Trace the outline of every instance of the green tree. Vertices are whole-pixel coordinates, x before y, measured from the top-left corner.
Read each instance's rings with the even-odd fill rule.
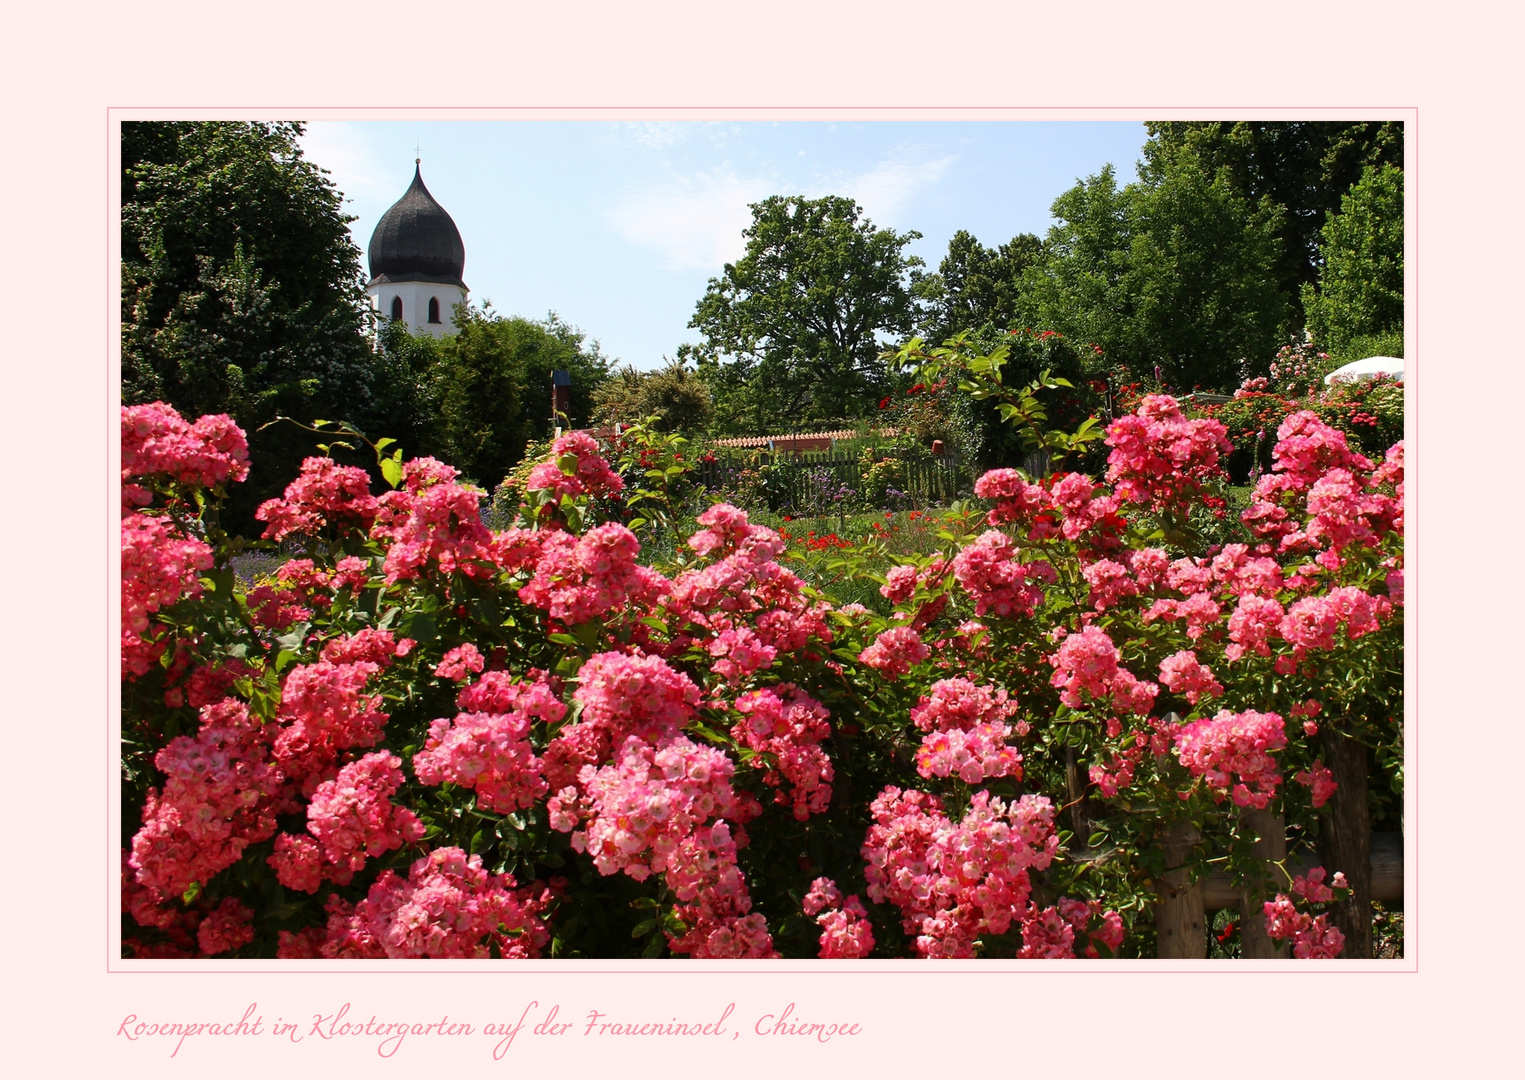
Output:
[[[443,452],[438,443],[438,402],[434,387],[444,339],[437,339],[427,334],[413,335],[404,321],[380,320],[376,336],[377,341],[376,368],[380,375],[379,412],[386,418],[378,426],[374,436],[395,438],[408,456],[442,456]]]
[[[872,410],[888,376],[880,357],[882,336],[907,335],[915,322],[916,307],[911,292],[911,276],[923,263],[903,250],[921,234],[875,228],[851,199],[834,196],[817,199],[775,196],[753,205],[745,255],[710,281],[689,325],[705,336],[703,345],[680,349],[679,360],[693,357],[715,397],[720,420],[730,425],[764,429],[807,420],[861,416]]]
[[[662,369],[643,373],[630,365],[620,369],[594,392],[595,418],[598,422],[632,424],[656,417],[653,428],[663,433],[676,432],[690,437],[705,431],[714,412],[708,387],[681,360],[670,360]]]
[[[1280,288],[1295,304],[1304,287],[1316,281],[1322,230],[1329,216],[1339,210],[1341,198],[1369,166],[1377,164],[1403,165],[1403,126],[1400,122],[1248,121],[1174,121],[1145,124],[1149,135],[1140,172],[1147,182],[1164,174],[1173,158],[1184,151],[1196,157],[1211,173],[1226,168],[1237,191],[1253,203],[1268,197],[1283,208],[1282,245],[1276,272]]]
[[[1239,196],[1225,170],[1210,171],[1202,161],[1183,154],[1154,184],[1139,184],[1132,210],[1132,236],[1126,285],[1134,306],[1134,317],[1121,351],[1129,358],[1156,358],[1176,388],[1231,389],[1238,384],[1245,360],[1263,368],[1292,327],[1292,307],[1275,278],[1283,210],[1268,197],[1255,202]]]
[[[339,194],[322,170],[304,159],[297,141],[303,129],[299,123],[211,122],[128,122],[122,128],[122,394],[128,404],[163,399],[188,416],[226,411],[252,436],[253,464],[249,481],[230,508],[230,525],[252,526],[251,507],[286,484],[311,442],[293,427],[257,430],[278,414],[348,420],[364,428],[380,419],[379,374],[363,332],[367,318],[359,251],[351,241]]]
[[[1003,330],[1011,328],[1019,309],[1020,280],[1024,271],[1041,257],[1042,241],[1033,234],[1020,234],[996,249],[985,248],[972,234],[960,229],[950,241],[948,251],[935,274],[928,274],[917,283],[916,292],[927,305],[920,332],[930,341],[941,342],[957,333],[989,325]]]
[[[497,315],[491,308],[460,305],[456,308],[457,333],[439,340],[423,393],[436,420],[424,448],[459,468],[462,473],[490,490],[522,459],[526,443],[546,440],[552,433],[552,371],[565,369],[571,376],[570,419],[574,425],[587,423],[592,415],[594,390],[608,378],[610,364],[596,343],[552,313],[543,321]]]
[[[1121,348],[1134,310],[1125,278],[1130,265],[1132,191],[1118,188],[1112,167],[1108,164],[1096,175],[1082,181],[1056,199],[1050,210],[1057,223],[1048,232],[1042,258],[1025,269],[1020,288],[1022,318],[1035,329],[1060,331],[1072,339],[1101,344],[1109,351]]]
[[[1404,282],[1403,171],[1390,165],[1371,166],[1343,198],[1340,212],[1330,216],[1323,230],[1323,262],[1319,269],[1317,288],[1305,286],[1304,305],[1316,345],[1340,359],[1359,359],[1352,353],[1365,351],[1361,345],[1402,352]],[[1381,337],[1381,346],[1371,340]]]
[[[1020,309],[1031,326],[1060,331],[1073,340],[1102,347],[1106,360],[1095,354],[1086,363],[1092,372],[1111,362],[1143,374],[1158,365],[1166,382],[1177,388],[1226,388],[1238,382],[1242,360],[1269,357],[1290,325],[1290,307],[1275,278],[1282,212],[1269,197],[1253,203],[1238,193],[1226,168],[1211,172],[1199,158],[1182,151],[1149,179],[1118,189],[1110,166],[1062,195],[1051,208],[1058,221],[1047,237],[1044,256],[1022,276]]]

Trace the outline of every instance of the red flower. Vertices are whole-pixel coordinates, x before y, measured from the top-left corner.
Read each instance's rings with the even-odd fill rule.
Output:
[[[888,396],[879,401],[878,408],[882,410],[888,407],[891,400]]]

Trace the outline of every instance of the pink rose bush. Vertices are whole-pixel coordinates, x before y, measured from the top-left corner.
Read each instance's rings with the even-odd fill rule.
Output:
[[[1200,543],[1191,514],[1218,482],[1224,431],[1160,394],[1108,426],[1104,475],[990,470],[975,482],[983,507],[939,550],[888,567],[870,606],[837,604],[811,586],[782,536],[724,502],[702,509],[661,566],[650,564],[648,523],[628,512],[643,471],[612,462],[589,434],[565,434],[530,472],[518,520],[496,532],[482,518],[482,493],[441,461],[397,458],[384,491],[362,466],[309,457],[283,495],[258,507],[264,542],[302,546],[273,573],[243,582],[209,511],[249,470],[247,440],[225,416],[188,422],[162,403],[122,410],[123,950],[129,958],[498,959],[667,955],[703,959],[920,957],[1070,960],[1151,954],[1162,834],[1181,821],[1199,829],[1190,867],[1226,870],[1264,905],[1267,933],[1300,957],[1338,956],[1347,945],[1356,866],[1313,872],[1279,892],[1247,853],[1245,813],[1271,811],[1294,845],[1338,827],[1352,738],[1395,777],[1400,764],[1404,456],[1401,443],[1376,463],[1308,412],[1289,416],[1232,543]]]
[[[283,932],[279,955],[288,958],[320,957],[359,959],[484,959],[494,954],[506,958],[538,957],[549,937],[538,915],[550,900],[544,888],[516,889],[512,875],[494,875],[484,870],[479,856],[468,856],[458,848],[444,846],[414,861],[405,880],[388,868],[361,900],[353,906],[334,893],[327,904],[329,917],[321,939]]]
[[[1271,901],[1264,902],[1263,909],[1267,935],[1274,940],[1289,942],[1294,956],[1300,959],[1332,959],[1340,956],[1345,936],[1339,928],[1330,924],[1327,913],[1312,914],[1309,907],[1326,904],[1348,889],[1343,873],[1336,873],[1328,885],[1323,884],[1326,872],[1321,866],[1311,870],[1306,877],[1296,877],[1292,883],[1292,896],[1280,893]]]
[[[803,913],[814,918],[823,928],[819,941],[821,959],[856,959],[868,956],[873,949],[874,940],[867,913],[858,897],[852,894],[844,899],[835,882],[827,878],[817,878],[802,901]]]

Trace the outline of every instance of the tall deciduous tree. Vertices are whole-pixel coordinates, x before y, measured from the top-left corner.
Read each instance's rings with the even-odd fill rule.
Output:
[[[1275,277],[1282,209],[1267,197],[1255,203],[1240,195],[1226,169],[1211,170],[1190,152],[1181,152],[1147,180],[1118,189],[1110,167],[1062,195],[1051,208],[1058,221],[1047,237],[1044,257],[1023,274],[1020,306],[1028,322],[1104,348],[1108,360],[1144,373],[1159,365],[1165,381],[1179,388],[1224,388],[1238,382],[1241,361],[1268,358],[1291,323],[1291,308]]]
[[[1341,198],[1371,165],[1389,164],[1401,168],[1403,161],[1403,124],[1395,122],[1270,121],[1174,121],[1145,124],[1149,135],[1140,172],[1147,183],[1163,175],[1174,157],[1184,151],[1196,157],[1211,173],[1226,168],[1236,189],[1253,203],[1268,197],[1283,208],[1282,249],[1277,262],[1277,278],[1282,291],[1295,303],[1302,289],[1316,281],[1322,230],[1329,216],[1339,210]]]
[[[1357,359],[1363,342],[1372,342],[1368,347],[1402,355],[1404,279],[1403,172],[1390,165],[1369,167],[1343,199],[1340,212],[1330,216],[1322,232],[1323,243],[1317,288],[1305,286],[1304,300],[1309,326],[1319,347],[1341,359]],[[1385,338],[1379,346],[1372,340]]]
[[[923,263],[903,250],[921,234],[875,228],[851,199],[833,196],[817,199],[775,196],[753,205],[745,255],[712,280],[689,325],[704,334],[704,344],[680,351],[698,360],[723,419],[732,425],[765,428],[809,419],[859,416],[872,408],[888,374],[879,358],[884,337],[908,334],[916,318],[910,277]]]
[[[492,489],[522,458],[527,442],[548,439],[552,430],[551,400],[552,372],[561,369],[571,374],[570,417],[573,423],[587,423],[593,412],[593,391],[607,379],[610,365],[597,344],[552,313],[543,321],[497,315],[491,309],[463,305],[456,308],[457,334],[439,339],[424,391],[434,417],[426,451],[446,459],[482,486]]]
[[[1293,306],[1275,278],[1283,209],[1268,197],[1255,202],[1238,195],[1224,169],[1213,171],[1191,155],[1182,155],[1155,184],[1139,185],[1133,202],[1127,286],[1135,308],[1124,350],[1129,357],[1146,359],[1153,353],[1176,387],[1230,390],[1238,383],[1245,364],[1261,370],[1293,326]]]
[[[958,332],[988,326],[1008,330],[1018,316],[1021,273],[1038,260],[1042,252],[1042,242],[1034,234],[1021,234],[996,248],[986,248],[970,233],[960,229],[950,241],[948,253],[939,265],[938,273],[926,275],[917,285],[916,292],[928,304],[920,332],[931,342],[942,342]]]
[[[595,416],[601,423],[638,423],[655,416],[654,429],[663,432],[676,432],[691,436],[705,431],[713,412],[710,390],[694,371],[678,360],[670,360],[664,367],[655,371],[642,372],[630,366],[621,369],[594,392]]]
[[[165,400],[187,415],[226,411],[252,436],[254,453],[250,478],[230,508],[237,526],[255,502],[281,489],[310,445],[295,428],[257,430],[278,414],[348,420],[364,427],[379,419],[378,376],[363,332],[366,315],[359,251],[350,238],[340,195],[322,170],[301,156],[298,123],[208,122],[128,122],[122,130],[122,391],[127,403]]]
[[[1050,210],[1057,223],[1049,230],[1042,258],[1025,269],[1021,286],[1023,318],[1039,330],[1057,330],[1076,340],[1101,344],[1109,350],[1120,348],[1133,312],[1132,298],[1124,280],[1130,266],[1131,226],[1129,207],[1131,192],[1118,188],[1112,167],[1108,164],[1096,175],[1082,181],[1056,199]]]

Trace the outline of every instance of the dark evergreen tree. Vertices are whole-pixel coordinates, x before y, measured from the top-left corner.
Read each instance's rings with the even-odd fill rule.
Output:
[[[340,195],[322,170],[302,157],[298,122],[124,122],[122,138],[122,393],[127,404],[163,399],[187,416],[228,412],[251,436],[252,469],[229,506],[230,526],[253,529],[252,507],[283,489],[313,444],[310,436],[289,424],[258,430],[277,416],[347,420],[364,429],[386,424],[387,393],[364,331],[368,320],[358,249],[350,238]]]

